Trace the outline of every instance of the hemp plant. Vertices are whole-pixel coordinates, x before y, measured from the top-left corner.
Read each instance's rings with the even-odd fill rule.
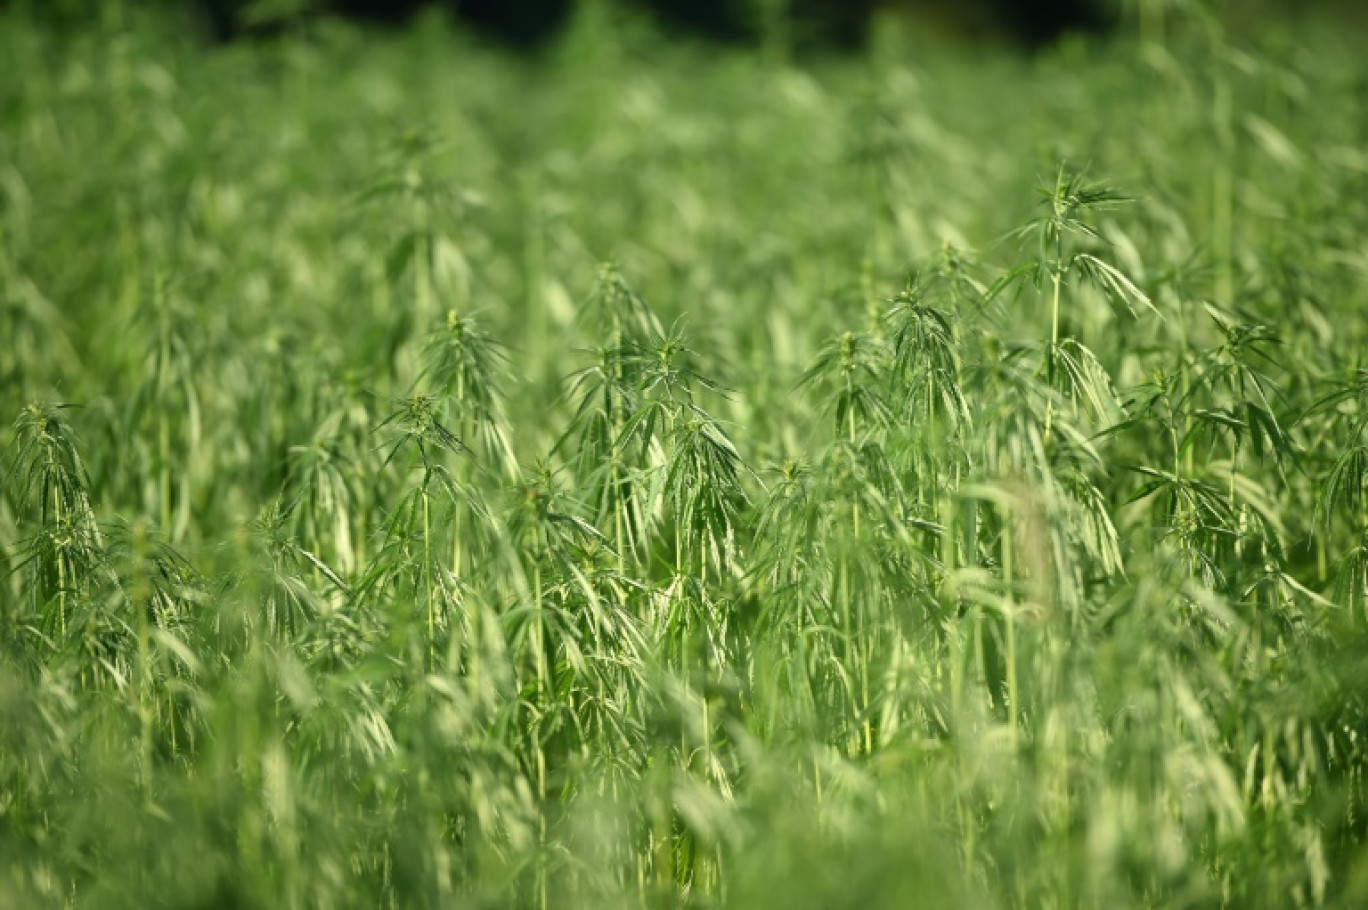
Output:
[[[1046,295],[1050,328],[1048,341],[1040,344],[1039,354],[1047,387],[1077,407],[1080,403],[1095,421],[1116,417],[1116,396],[1111,379],[1095,354],[1080,339],[1062,333],[1065,302],[1077,303],[1074,295],[1065,294],[1080,285],[1090,287],[1136,316],[1138,307],[1157,312],[1147,296],[1129,277],[1092,250],[1105,241],[1092,219],[1130,200],[1108,186],[1087,181],[1083,173],[1070,171],[1061,163],[1052,184],[1040,189],[1045,212],[1013,232],[1015,238],[1035,241],[1036,257],[1009,270],[987,290],[989,300],[1026,281]],[[1043,439],[1048,446],[1053,440],[1057,403],[1051,398],[1044,417]]]
[[[596,520],[624,561],[646,559],[650,506],[640,472],[648,463],[659,463],[660,455],[653,422],[646,426],[636,421],[635,446],[622,446],[620,440],[642,405],[636,369],[644,362],[637,352],[646,339],[662,334],[659,319],[613,264],[600,265],[597,282],[585,308],[584,318],[607,328],[605,343],[589,351],[594,361],[567,377],[567,395],[577,401],[574,417],[555,447],[557,451],[574,446],[574,470],[585,501],[594,511]]]
[[[14,423],[4,462],[6,487],[30,536],[18,543],[22,549],[14,568],[28,574],[26,626],[46,648],[62,649],[73,632],[72,612],[76,603],[89,596],[103,571],[105,542],[93,509],[86,466],[78,448],[75,431],[63,413],[70,405],[33,402],[23,408]]]
[[[488,513],[478,492],[460,480],[449,466],[452,457],[466,457],[467,446],[443,424],[443,404],[429,395],[417,394],[397,402],[398,407],[373,428],[377,435],[384,434],[382,471],[394,463],[407,479],[399,498],[383,521],[384,543],[365,573],[363,587],[388,591],[397,585],[397,591],[413,597],[423,611],[426,630],[426,660],[436,662],[442,635],[448,632],[451,613],[460,607],[462,579],[456,574],[456,565],[448,565],[440,557],[441,528],[434,514],[436,510],[470,510],[479,517]],[[453,543],[454,559],[462,552]]]
[[[386,281],[396,285],[407,273],[411,275],[411,329],[421,332],[431,324],[443,299],[458,307],[469,302],[469,289],[461,285],[467,269],[455,229],[467,210],[479,201],[475,195],[442,179],[439,158],[450,146],[430,131],[411,129],[404,132],[394,144],[385,167],[358,200],[362,205],[391,205],[396,207],[400,233],[385,256],[383,273]]]

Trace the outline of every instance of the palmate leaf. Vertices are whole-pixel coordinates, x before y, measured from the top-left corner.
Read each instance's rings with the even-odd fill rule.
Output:
[[[665,336],[660,320],[648,304],[627,280],[616,263],[607,262],[600,265],[595,286],[578,318],[591,326],[596,335],[604,326],[611,329],[610,345],[617,346],[629,341]]]
[[[959,343],[955,335],[954,319],[950,314],[928,303],[925,298],[926,289],[915,280],[894,299],[892,308],[884,317],[892,335],[895,384],[902,384],[902,409],[910,412],[904,419],[914,422],[936,415],[955,424],[968,424],[971,419],[970,407],[959,382]],[[897,388],[890,394],[897,400]]]
[[[1179,451],[1183,454],[1197,447],[1203,442],[1207,443],[1207,451],[1203,454],[1212,454],[1223,437],[1233,445],[1242,439],[1245,427],[1243,421],[1237,416],[1220,409],[1204,408],[1196,408],[1189,412],[1188,416],[1190,423],[1188,430],[1180,440]]]
[[[457,422],[476,425],[493,442],[500,442],[499,446],[484,454],[512,461],[513,454],[505,438],[507,434],[506,419],[503,412],[504,394],[502,386],[507,377],[507,351],[483,327],[477,315],[462,315],[453,310],[448,312],[444,324],[430,334],[425,351],[426,365],[422,378],[434,391],[440,390],[449,400],[448,412]]]
[[[1076,339],[1068,338],[1058,344],[1047,349],[1056,366],[1056,375],[1062,382],[1062,392],[1070,400],[1083,403],[1094,419],[1110,422],[1124,416],[1124,408],[1107,371],[1092,351]]]
[[[895,359],[901,371],[906,372],[923,365],[941,369],[951,368],[955,364],[958,347],[954,332],[954,320],[950,314],[927,302],[924,288],[914,283],[891,300],[892,306],[884,318],[891,331]]]
[[[395,427],[395,432],[385,444],[390,448],[380,468],[387,467],[401,451],[407,448],[415,448],[425,471],[434,467],[430,457],[441,450],[457,454],[469,451],[462,441],[439,421],[439,402],[432,396],[419,394],[397,402],[401,406],[382,420],[371,432],[378,432],[391,426]]]
[[[612,548],[630,543],[630,531],[628,541],[612,541],[591,522],[582,517],[586,505],[564,489],[550,466],[543,463],[512,488],[512,508],[504,524],[504,533],[498,535],[494,545],[507,547],[510,558],[553,568],[558,573],[566,572],[567,566],[595,558],[594,553],[618,555]],[[531,592],[523,589],[526,579],[519,578],[519,598],[527,599]]]
[[[1064,494],[1061,517],[1070,538],[1105,577],[1125,575],[1119,534],[1116,528],[1104,493],[1087,477],[1080,472],[1068,471],[1058,478]]]
[[[1147,478],[1126,502],[1138,502],[1157,493],[1163,493],[1163,509],[1166,531],[1184,534],[1199,530],[1218,530],[1230,533],[1236,522],[1235,514],[1224,491],[1204,480],[1177,476],[1170,472],[1133,464],[1129,469]]]
[[[1334,577],[1334,592],[1336,601],[1343,604],[1350,610],[1362,614],[1364,619],[1368,621],[1368,536],[1364,536],[1347,552],[1340,558]]]
[[[1236,364],[1251,368],[1253,361],[1257,359],[1275,367],[1279,364],[1268,351],[1267,347],[1281,344],[1281,339],[1276,328],[1249,315],[1229,310],[1209,301],[1203,301],[1203,308],[1222,334],[1224,343],[1215,350],[1216,355],[1224,355]]]
[[[352,593],[350,586],[342,579],[340,575],[325,563],[317,556],[303,547],[293,546],[291,550],[321,574],[335,587],[345,595],[350,597]]]
[[[611,532],[611,543],[621,554],[639,557],[646,551],[652,522],[650,495],[650,473],[620,459],[618,450],[614,449],[596,466],[584,473],[585,468],[576,467],[579,495],[597,526]]]
[[[511,607],[500,615],[500,622],[509,632],[509,644],[515,649],[531,649],[535,646],[534,637],[539,630],[546,644],[550,646],[548,661],[553,667],[565,667],[582,676],[588,672],[588,665],[583,656],[582,641],[583,631],[577,623],[570,605],[559,603],[559,591],[543,591],[543,600],[538,603],[529,601]]]
[[[1291,438],[1284,430],[1277,418],[1263,405],[1250,401],[1245,401],[1242,408],[1248,433],[1255,454],[1261,457],[1266,454],[1272,455],[1280,464],[1285,457],[1296,455],[1295,444]]]
[[[613,349],[595,349],[597,363],[576,371],[568,378],[566,397],[578,399],[574,415],[551,451],[554,455],[577,443],[573,458],[582,473],[595,470],[616,449],[622,423],[641,407],[635,377],[629,374],[624,347]]]
[[[55,517],[54,510],[61,509],[65,515],[90,515],[88,490],[90,486],[89,475],[76,443],[75,431],[62,417],[60,412],[77,406],[70,404],[51,405],[35,402],[22,409],[13,426],[13,440],[5,448],[3,479],[12,492],[15,502],[27,507],[36,493],[37,521],[44,523]]]
[[[834,415],[837,432],[848,432],[853,424],[866,427],[887,425],[893,414],[885,399],[884,376],[889,354],[881,342],[868,334],[847,331],[824,345],[814,363],[799,380],[799,388],[811,386],[826,394],[826,408]]]
[[[1088,437],[1076,424],[1066,420],[1057,420],[1054,426],[1055,434],[1055,446],[1052,456],[1053,463],[1062,469],[1066,467],[1079,473],[1083,476],[1105,476],[1109,469],[1109,463],[1096,443],[1107,438],[1111,433],[1111,426]]]
[[[834,416],[836,428],[844,428],[852,423],[869,427],[884,427],[892,422],[893,412],[878,389],[866,386],[851,386],[840,391],[835,399]]]
[[[682,404],[692,402],[696,389],[706,389],[726,398],[730,391],[698,370],[695,365],[698,355],[687,346],[681,320],[672,325],[668,335],[651,331],[643,341],[627,341],[624,345],[624,372],[634,377],[638,391],[642,396],[660,398]]]
[[[464,314],[449,309],[442,325],[429,335],[425,353],[428,362],[427,373],[437,386],[468,401],[480,416],[488,416],[502,395],[498,382],[507,371],[508,357],[506,348],[485,330],[478,313]]]
[[[977,277],[978,268],[971,251],[960,250],[947,240],[924,274],[925,284],[928,294],[933,293],[940,299],[947,301],[952,310],[959,311],[959,307],[970,302],[979,304],[987,291],[987,285]],[[920,283],[914,275],[914,283]]]
[[[118,609],[132,612],[141,611],[155,627],[191,637],[195,635],[194,621],[210,601],[209,582],[190,561],[167,542],[154,536],[146,522],[138,521],[130,525],[119,521],[108,528],[109,543],[105,551],[105,576],[116,593],[110,595],[120,603]]]
[[[1088,183],[1084,172],[1070,171],[1062,162],[1057,170],[1053,188],[1041,187],[1042,204],[1049,208],[1049,213],[1045,216],[1046,240],[1052,244],[1067,233],[1080,233],[1100,239],[1095,230],[1080,219],[1084,215],[1134,201],[1111,188],[1097,183]]]
[[[906,385],[901,401],[902,406],[900,414],[890,414],[890,422],[897,416],[901,416],[905,424],[922,425],[932,416],[944,420],[956,429],[973,423],[973,411],[956,374],[948,370],[931,369],[920,369],[905,378]]]
[[[1090,283],[1101,290],[1112,300],[1125,306],[1132,315],[1138,317],[1137,306],[1156,314],[1162,321],[1163,317],[1147,295],[1117,268],[1091,254],[1079,252],[1070,262],[1069,269],[1078,271]]]
[[[1368,490],[1368,445],[1356,445],[1347,449],[1338,456],[1326,476],[1317,498],[1317,516],[1328,530],[1336,514],[1353,521],[1361,520]]]
[[[1257,456],[1272,455],[1281,470],[1284,460],[1296,455],[1295,443],[1282,427],[1277,418],[1265,408],[1252,401],[1245,401],[1228,408],[1197,408],[1190,412],[1192,425],[1181,441],[1180,450],[1185,451],[1203,438],[1211,440],[1212,444],[1222,437],[1226,438],[1233,447],[1240,448],[1247,442]]]
[[[706,414],[695,408],[690,418],[678,428],[672,438],[672,448],[666,468],[662,496],[670,503],[676,519],[695,545],[704,549],[716,567],[726,567],[733,563],[735,552],[736,516],[748,500],[739,480],[743,463],[731,440]]]
[[[815,530],[820,519],[820,503],[813,497],[814,475],[812,467],[801,460],[788,460],[776,470],[777,478],[772,481],[766,500],[753,521],[751,535],[756,547],[755,572],[773,584],[783,585],[807,563],[811,551],[817,544]]]
[[[1062,162],[1057,169],[1053,185],[1043,184],[1038,190],[1042,205],[1048,211],[1012,232],[1011,236],[1019,238],[1037,237],[1043,250],[1058,251],[1068,238],[1102,241],[1102,236],[1086,219],[1091,213],[1108,209],[1133,200],[1108,187],[1087,181],[1084,173],[1071,170]]]
[[[23,408],[13,426],[13,438],[0,455],[1,481],[8,490],[21,528],[26,524],[32,527],[31,535],[19,541],[8,575],[27,568],[31,574],[29,594],[40,609],[55,602],[56,609],[43,609],[50,630],[69,629],[66,598],[84,591],[106,574],[106,543],[91,503],[89,474],[78,448],[75,432],[60,413],[72,405],[51,405],[35,402]]]
[[[1035,288],[1041,287],[1048,274],[1048,266],[1039,262],[1030,262],[1016,266],[1001,276],[990,285],[983,296],[985,306],[991,303],[1010,289],[1016,288],[1018,293],[1022,284],[1028,281]]]
[[[834,504],[852,505],[858,504],[872,513],[896,519],[905,510],[893,507],[902,501],[902,490],[899,476],[878,438],[866,438],[853,443],[839,438],[826,449],[816,468],[816,481],[813,494],[816,508],[828,512]]]
[[[1357,438],[1368,424],[1368,370],[1360,367],[1354,369],[1350,376],[1336,379],[1329,383],[1330,390],[1307,406],[1295,422],[1300,423],[1313,416],[1329,415],[1333,419],[1346,419],[1351,423],[1350,438]]]
[[[1300,623],[1304,621],[1308,607],[1314,607],[1317,612],[1339,610],[1339,605],[1307,587],[1270,559],[1263,568],[1239,593],[1239,600],[1260,604],[1261,617],[1271,618],[1280,625],[1284,634],[1295,634]]]
[[[1260,480],[1237,470],[1231,461],[1214,461],[1207,467],[1211,475],[1220,479],[1234,495],[1239,505],[1235,528],[1245,539],[1259,544],[1266,557],[1275,560],[1280,564],[1287,562],[1285,542],[1287,534],[1277,499]]]
[[[571,560],[564,563],[568,589],[581,599],[584,609],[575,612],[595,646],[595,651],[602,659],[632,672],[640,671],[646,659],[648,644],[638,619],[624,606],[629,595],[644,592],[645,585],[611,568],[600,568]]]
[[[613,449],[624,454],[635,450],[636,458],[633,464],[646,465],[658,463],[659,459],[653,456],[659,452],[661,441],[660,434],[675,416],[678,409],[670,402],[658,399],[647,399],[623,422],[620,433],[613,442]]]
[[[994,474],[1004,476],[1016,473],[1027,473],[1037,476],[1048,471],[1051,461],[1044,439],[1044,403],[1054,399],[1053,394],[1045,394],[1043,389],[1033,396],[1006,394],[992,403],[991,409],[985,408],[977,423],[973,451],[973,462],[984,466]]]

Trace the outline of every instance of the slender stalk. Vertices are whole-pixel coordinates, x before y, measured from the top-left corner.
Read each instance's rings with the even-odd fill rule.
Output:
[[[1062,273],[1062,245],[1057,247],[1055,264],[1051,274],[1052,293],[1051,298],[1051,332],[1050,345],[1047,355],[1047,383],[1052,394],[1056,388],[1056,354],[1059,342]],[[1043,438],[1047,445],[1051,442],[1054,416],[1054,398],[1053,393],[1048,401]]]
[[[945,612],[945,635],[948,640],[949,656],[950,722],[956,727],[951,733],[957,733],[963,710],[963,645],[958,618],[952,614],[958,605],[950,593],[957,564],[955,539],[956,529],[955,502],[949,495],[941,498],[940,509],[941,521],[943,528],[941,542],[942,579],[940,590],[941,607]]]
[[[58,582],[57,594],[58,604],[59,633],[64,640],[67,632],[69,574],[65,546],[58,539],[55,553]],[[56,527],[65,531],[67,521],[59,483],[51,483],[52,512]],[[46,454],[47,468],[51,475],[56,475],[59,470],[51,449],[49,447]]]
[[[425,591],[429,666],[435,665],[436,656],[436,596],[432,570],[430,498],[427,485],[428,479],[425,472],[421,493],[423,552],[423,572]]]
[[[1004,600],[1003,608],[1005,644],[1007,653],[1006,657],[1009,739],[1015,754],[1018,743],[1018,716],[1020,710],[1018,680],[1015,603],[1013,590],[1014,584],[1014,570],[1012,520],[1010,515],[1005,515],[1003,525],[1002,560],[1003,566]]]
[[[546,865],[547,847],[547,765],[545,747],[540,731],[536,730],[534,734],[536,738],[535,753],[538,806],[538,850],[537,886],[540,910],[547,910],[549,897]],[[543,583],[541,567],[539,562],[533,566],[534,630],[533,650],[537,687],[537,702],[543,716],[549,707],[550,688],[543,613],[544,601]]]
[[[139,726],[139,776],[144,798],[150,797],[153,753],[153,711],[149,701],[152,696],[152,682],[150,648],[150,629],[148,613],[152,605],[140,598],[132,604],[137,612],[137,673],[138,679],[136,697]]]

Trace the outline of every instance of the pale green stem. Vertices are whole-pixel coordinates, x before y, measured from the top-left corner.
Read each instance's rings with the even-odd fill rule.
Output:
[[[68,579],[67,562],[63,547],[59,539],[59,544],[56,550],[56,558],[58,577],[59,630],[62,637],[65,638],[67,629],[67,599]],[[54,515],[59,532],[63,528],[65,516],[58,484],[53,484],[52,496]],[[51,470],[55,466],[50,447],[47,452],[48,463]]]
[[[423,568],[426,592],[428,644],[428,656],[430,666],[435,660],[436,623],[435,608],[435,595],[432,575],[430,502],[427,486],[427,479],[425,475],[421,492],[423,532]]]
[[[452,544],[452,560],[453,576],[458,579],[462,577],[463,563],[463,511],[458,504],[454,510]],[[466,473],[464,460],[458,458],[455,469],[459,488],[464,492],[465,488]],[[457,375],[456,400],[459,404],[464,404],[464,371],[459,369]]]
[[[145,795],[150,794],[152,753],[152,711],[148,702],[151,690],[150,632],[147,616],[150,603],[144,602],[133,604],[138,613],[137,647],[139,684],[137,696],[140,733],[139,737],[140,749],[139,779]]]
[[[545,645],[545,635],[543,609],[543,593],[541,569],[539,563],[533,569],[535,618],[534,632],[535,636],[534,659],[536,667],[538,700],[544,711],[548,700],[549,686],[549,671]],[[541,858],[538,871],[538,891],[541,910],[548,910],[548,886],[545,865],[547,841],[546,809],[547,787],[546,757],[544,747],[538,735],[536,746],[537,782],[539,801],[539,841]]]
[[[1013,588],[1014,571],[1012,521],[1010,516],[1004,517],[1002,553],[1004,584],[1004,619],[1007,656],[1007,668],[1009,737],[1014,753],[1018,742],[1018,722],[1019,700],[1017,669],[1016,621]]]
[[[1047,380],[1051,393],[1055,392],[1056,354],[1059,338],[1062,263],[1057,261],[1052,274],[1052,301],[1051,340],[1047,358]],[[1054,399],[1052,393],[1047,405],[1044,433],[1044,441],[1048,444],[1051,439],[1054,413]]]

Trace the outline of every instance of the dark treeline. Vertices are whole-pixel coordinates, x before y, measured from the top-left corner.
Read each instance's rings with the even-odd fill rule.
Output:
[[[931,5],[992,20],[1022,43],[1033,47],[1051,42],[1065,32],[1096,29],[1106,24],[1105,0],[933,0]],[[443,0],[440,4],[465,24],[494,39],[520,47],[535,47],[553,38],[569,19],[577,0]],[[768,25],[761,10],[764,5],[753,0],[617,0],[654,16],[666,29],[724,42],[743,43],[758,40]],[[882,0],[790,0],[784,5],[787,32],[802,45],[855,49],[864,43],[872,16]],[[375,22],[401,22],[434,0],[328,0],[321,4],[334,12]],[[204,8],[217,39],[229,39],[242,33],[244,0],[195,0]]]
[[[854,50],[865,43],[873,13],[881,6],[924,10],[990,24],[1026,47],[1041,47],[1069,31],[1102,29],[1108,22],[1109,0],[921,0],[911,3],[888,0],[789,0],[767,6],[784,11],[778,23],[759,0],[612,0],[650,16],[666,31],[729,43],[757,42],[768,28],[780,23],[789,37],[800,46]],[[424,8],[438,6],[469,28],[495,41],[520,48],[535,48],[553,39],[566,26],[579,0],[305,0],[285,7],[344,16],[373,25],[400,25]],[[280,20],[264,21],[256,0],[151,0],[179,10],[206,38],[223,42],[271,32]],[[71,21],[82,19],[109,5],[109,0],[0,0],[0,6],[26,6],[35,14]]]

